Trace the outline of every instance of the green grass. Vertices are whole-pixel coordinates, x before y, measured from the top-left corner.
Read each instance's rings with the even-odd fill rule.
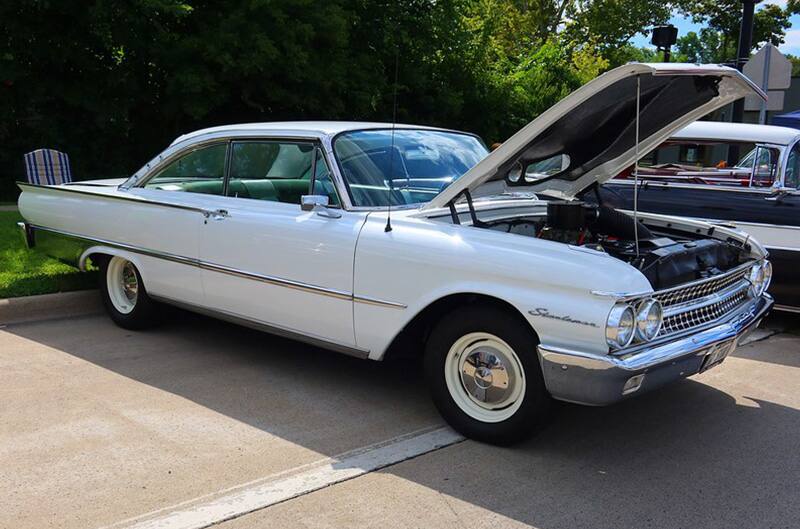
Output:
[[[95,288],[97,280],[95,272],[84,273],[71,266],[26,248],[16,223],[22,219],[18,212],[0,212],[0,298],[18,297],[39,294]]]

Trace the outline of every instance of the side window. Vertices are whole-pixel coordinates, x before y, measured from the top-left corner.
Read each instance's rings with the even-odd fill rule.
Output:
[[[789,188],[800,189],[800,143],[796,143],[789,154],[785,174],[784,186]]]
[[[227,191],[227,196],[296,204],[300,204],[301,196],[310,194],[311,174],[315,155],[318,151],[313,144],[307,143],[269,141],[233,142]],[[322,157],[317,155],[317,188],[326,188],[330,184],[330,193],[335,196],[329,173]]]
[[[144,187],[149,188],[176,191],[181,191],[221,195],[223,191],[224,174],[227,144],[223,143],[196,149],[174,161],[147,182]]]
[[[755,166],[752,170],[751,187],[768,187],[772,186],[775,180],[775,176],[777,165],[777,156],[778,150],[760,146],[755,149],[753,161]]]

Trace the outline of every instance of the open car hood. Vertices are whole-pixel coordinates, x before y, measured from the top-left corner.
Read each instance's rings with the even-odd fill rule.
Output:
[[[665,63],[630,63],[603,74],[566,97],[519,131],[421,208],[432,209],[446,206],[466,190],[475,195],[494,194],[517,191],[530,191],[570,199],[596,182],[603,183],[634,163],[636,158],[636,131],[637,83],[640,87],[639,157],[644,156],[681,128],[711,112],[753,92],[766,100],[766,95],[740,72],[726,66]],[[520,178],[515,182],[508,178],[509,173],[529,171],[531,164],[557,159],[556,168],[533,181]]]

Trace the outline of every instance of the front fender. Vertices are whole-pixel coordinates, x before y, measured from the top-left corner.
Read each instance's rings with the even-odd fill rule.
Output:
[[[437,300],[456,294],[478,294],[502,300],[512,306],[522,314],[538,335],[542,343],[557,347],[576,347],[601,354],[606,354],[605,323],[614,301],[614,297],[594,295],[593,291],[652,291],[646,279],[633,267],[599,252],[579,251],[562,244],[488,230],[413,219],[397,219],[391,232],[384,232],[385,221],[371,214],[361,233],[355,258],[354,295],[400,302],[405,308],[390,307],[356,303],[354,307],[355,334],[358,346],[371,351],[370,358],[381,358],[394,337],[418,314]]]

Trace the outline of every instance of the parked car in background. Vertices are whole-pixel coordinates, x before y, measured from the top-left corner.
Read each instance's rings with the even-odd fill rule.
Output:
[[[700,121],[690,124],[644,158],[639,173],[638,207],[642,211],[678,215],[742,229],[758,239],[767,249],[774,267],[774,276],[770,291],[775,296],[777,309],[800,312],[800,171],[800,130],[773,126]],[[629,210],[633,208],[634,183],[631,166],[618,177],[602,186],[600,196],[603,201],[615,207]],[[739,161],[728,165],[731,149],[740,154]]]
[[[718,66],[629,64],[601,76],[553,106],[490,154],[477,136],[454,131],[406,125],[329,122],[246,124],[206,129],[182,136],[128,180],[40,186],[20,183],[21,226],[28,245],[84,266],[89,260],[100,265],[102,295],[111,318],[125,328],[142,328],[157,319],[156,302],[174,304],[363,358],[404,357],[408,377],[425,377],[437,407],[449,423],[469,437],[504,444],[529,435],[543,420],[552,398],[593,405],[609,404],[718,365],[771,308],[770,265],[760,244],[740,231],[648,213],[639,226],[624,212],[574,201],[575,196],[626,168],[636,158],[638,137],[645,153],[691,121],[758,89],[735,70]],[[529,165],[558,156],[557,171],[526,183]],[[548,202],[517,191],[526,184],[532,192],[562,197]],[[641,136],[635,132],[640,97],[643,101]]]

